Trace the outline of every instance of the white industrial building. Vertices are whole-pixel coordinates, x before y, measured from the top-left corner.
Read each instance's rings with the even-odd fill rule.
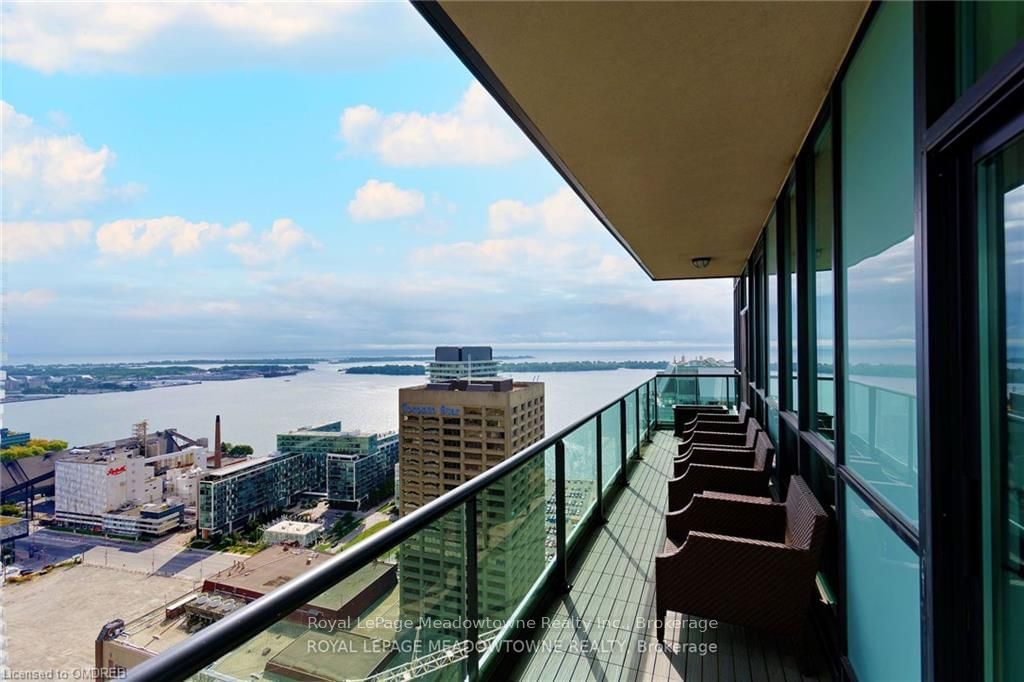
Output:
[[[283,520],[265,529],[263,535],[263,540],[269,544],[292,543],[302,547],[308,547],[314,544],[324,531],[324,525],[317,523],[312,523],[287,520]]]
[[[160,535],[180,527],[186,506],[195,507],[197,483],[205,469],[208,453],[203,446],[192,446],[169,452],[154,452],[147,448],[148,457],[140,455],[138,447],[121,441],[74,449],[68,457],[55,463],[55,518],[61,525],[123,535]]]

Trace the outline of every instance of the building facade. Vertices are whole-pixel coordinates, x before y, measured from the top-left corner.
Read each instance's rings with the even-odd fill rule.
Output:
[[[198,492],[197,527],[198,533],[205,538],[225,532],[229,533],[245,526],[248,521],[295,504],[299,494],[306,490],[308,478],[303,453],[291,453],[251,458],[246,461],[209,471],[199,483]]]
[[[198,484],[197,532],[204,537],[237,530],[251,520],[292,505],[304,494],[317,495],[344,508],[362,509],[389,494],[398,448],[398,434],[376,434],[342,430],[341,421],[315,427],[304,427],[277,437],[278,451],[270,456],[258,457],[209,471]]]
[[[55,520],[62,525],[100,532],[134,536],[164,534],[182,526],[185,506],[194,506],[194,499],[179,496],[180,487],[168,484],[168,478],[198,477],[208,454],[204,447],[196,445],[169,451],[159,443],[146,448],[147,455],[142,455],[135,439],[72,449],[54,465]]]
[[[323,524],[283,520],[263,530],[263,541],[269,544],[294,544],[300,547],[308,547],[314,544],[324,531]]]
[[[341,420],[316,427],[306,427],[277,436],[277,450],[282,453],[298,452],[303,454],[308,480],[308,492],[325,494],[329,502],[343,508],[360,509],[389,495],[398,453],[398,433],[380,434],[343,430]]]
[[[406,515],[544,437],[544,384],[517,382],[506,379],[478,382],[457,381],[404,388],[399,391],[400,428],[399,483],[400,513]],[[535,458],[483,493],[478,508],[478,527],[485,546],[480,566],[479,595],[482,613],[495,620],[505,619],[529,586],[521,584],[525,578],[535,576],[544,562],[545,515],[545,476],[543,458]],[[399,552],[400,611],[404,620],[424,623],[461,617],[463,606],[464,533],[461,519],[448,517],[403,543]]]
[[[30,433],[26,432],[15,432],[5,427],[0,429],[0,449],[5,449],[17,445],[27,445],[31,438]]]
[[[327,454],[326,471],[326,484],[327,498],[329,502],[342,508],[363,509],[394,494],[395,469],[398,458],[398,433],[392,433],[381,437],[373,436],[372,449],[359,453],[339,454],[333,453]]]

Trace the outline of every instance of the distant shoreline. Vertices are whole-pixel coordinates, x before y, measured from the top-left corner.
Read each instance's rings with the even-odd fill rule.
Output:
[[[621,369],[662,370],[668,366],[668,361],[566,361],[501,363],[498,370],[504,373],[525,373],[610,371]],[[426,364],[400,364],[398,365],[367,365],[338,369],[339,372],[350,374],[404,376],[421,376],[426,374]]]
[[[231,381],[244,379],[290,377],[313,369],[307,364],[288,364],[272,362],[259,364],[249,363],[214,366],[207,368],[182,364],[158,365],[146,363],[120,363],[101,365],[11,365],[4,368],[7,373],[3,403],[23,402],[75,395],[90,395],[127,392],[194,385],[209,381]]]
[[[62,398],[66,395],[32,394],[23,395],[19,394],[18,395],[6,396],[0,401],[0,404],[5,404],[23,402],[28,402],[53,399]]]

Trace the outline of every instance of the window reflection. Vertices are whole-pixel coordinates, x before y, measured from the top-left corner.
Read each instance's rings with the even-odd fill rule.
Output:
[[[824,127],[815,144],[811,180],[812,186],[809,191],[811,224],[808,231],[808,241],[812,254],[814,273],[810,283],[813,307],[815,343],[812,349],[811,367],[816,371],[812,400],[816,413],[811,426],[828,440],[834,440],[835,393],[834,370],[834,291],[832,263],[833,259],[833,179],[832,128],[830,123]]]
[[[778,387],[779,379],[779,327],[778,320],[779,312],[778,289],[778,258],[776,217],[774,213],[769,221],[766,236],[765,260],[767,271],[767,284],[768,368],[768,397],[777,400],[779,391]]]
[[[914,523],[918,518],[916,367],[913,110],[912,7],[898,3],[886,3],[874,21],[844,79],[842,93],[842,248],[845,282],[845,462],[879,494]]]
[[[1024,674],[1024,651],[1016,645],[1024,619],[1024,138],[1019,138],[979,167],[979,210],[981,294],[980,307],[993,313],[983,319],[981,347],[989,351],[982,354],[982,415],[989,426],[983,444],[986,528],[992,528],[985,574],[995,576],[992,594],[995,602],[993,612],[1003,616],[990,626],[1003,654],[999,662],[1005,679],[1021,679]]]

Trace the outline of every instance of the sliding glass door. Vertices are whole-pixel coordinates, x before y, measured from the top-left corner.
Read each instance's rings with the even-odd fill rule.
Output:
[[[979,290],[981,416],[983,566],[987,635],[985,639],[986,677],[992,680],[1024,680],[1024,647],[1020,646],[1024,635],[1024,135],[1020,134],[1024,120],[1019,119],[1008,140],[982,156],[976,166],[980,285]]]

